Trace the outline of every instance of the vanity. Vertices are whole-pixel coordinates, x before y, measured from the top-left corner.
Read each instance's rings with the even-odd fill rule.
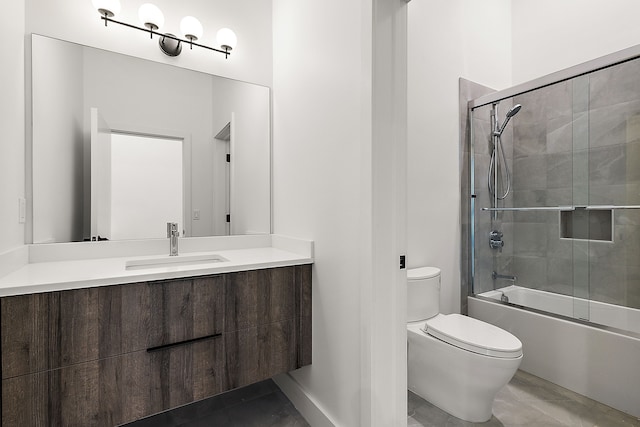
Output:
[[[312,243],[278,236],[265,235],[184,239],[180,242],[183,249],[179,257],[169,257],[162,252],[167,244],[165,239],[130,242],[105,242],[90,245],[92,251],[87,251],[87,244],[30,245],[13,257],[23,257],[27,262],[16,270],[0,277],[0,311],[2,398],[2,426],[112,426],[130,422],[311,364],[311,265],[313,261]],[[187,261],[175,263],[181,257]]]
[[[27,100],[28,121],[32,123],[29,163],[33,191],[23,201],[27,245],[0,256],[1,426],[118,426],[311,364],[311,270],[314,243],[271,234],[271,90],[267,87],[235,80],[32,34],[30,67],[32,98]],[[163,238],[166,223],[172,240]]]

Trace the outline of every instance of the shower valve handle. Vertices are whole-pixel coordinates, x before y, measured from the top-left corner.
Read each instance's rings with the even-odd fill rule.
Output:
[[[503,233],[497,230],[494,230],[490,232],[490,241],[489,241],[491,250],[492,249],[497,249],[501,252],[504,245],[504,241],[502,240],[503,234]]]
[[[502,239],[503,235],[502,231],[494,230],[490,232],[490,239],[493,240],[498,240]]]
[[[491,249],[497,249],[501,252],[502,252],[502,248],[504,245],[504,241],[500,240],[492,240],[494,239],[490,240],[490,245]]]

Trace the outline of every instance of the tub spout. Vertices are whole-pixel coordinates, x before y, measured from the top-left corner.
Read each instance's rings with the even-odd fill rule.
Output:
[[[500,279],[508,280],[513,282],[513,285],[516,285],[517,279],[518,278],[514,275],[506,275],[498,274],[497,272],[493,271],[492,274],[492,278],[493,280]]]

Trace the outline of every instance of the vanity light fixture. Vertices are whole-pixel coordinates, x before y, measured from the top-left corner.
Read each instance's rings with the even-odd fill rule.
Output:
[[[192,16],[185,16],[180,23],[180,30],[185,39],[177,37],[173,34],[158,32],[164,25],[164,15],[158,7],[150,3],[143,4],[138,11],[138,16],[143,27],[134,25],[113,19],[115,15],[119,14],[121,8],[119,0],[92,0],[92,4],[98,11],[106,26],[110,22],[149,33],[152,39],[154,34],[160,36],[159,45],[161,50],[168,56],[176,56],[180,54],[182,49],[182,43],[187,43],[192,50],[193,45],[221,53],[228,57],[237,44],[237,38],[234,32],[227,28],[219,30],[216,37],[218,48],[196,43],[195,41],[201,39],[203,34],[203,27],[199,20]]]
[[[155,31],[159,29],[164,26],[164,16],[160,9],[156,6],[150,3],[146,3],[141,5],[138,11],[138,16],[140,21],[147,30]],[[153,33],[150,33],[151,38],[153,37]]]
[[[221,28],[217,33],[216,37],[217,43],[221,48],[229,51],[235,48],[237,44],[237,38],[234,32],[227,28]]]

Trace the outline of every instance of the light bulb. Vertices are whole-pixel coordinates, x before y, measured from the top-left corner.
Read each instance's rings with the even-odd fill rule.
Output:
[[[145,27],[151,30],[156,30],[164,26],[164,18],[163,14],[160,9],[156,6],[150,3],[146,3],[141,5],[139,9],[138,14],[140,21]]]
[[[111,17],[120,13],[121,7],[119,0],[92,0],[93,6],[98,10],[100,14],[104,16]]]
[[[193,41],[197,40],[201,38],[203,33],[203,27],[199,20],[192,16],[185,16],[180,23],[180,29],[185,38]]]
[[[225,50],[231,50],[235,48],[237,44],[237,37],[233,31],[227,28],[221,28],[217,33],[216,39],[218,46]]]

